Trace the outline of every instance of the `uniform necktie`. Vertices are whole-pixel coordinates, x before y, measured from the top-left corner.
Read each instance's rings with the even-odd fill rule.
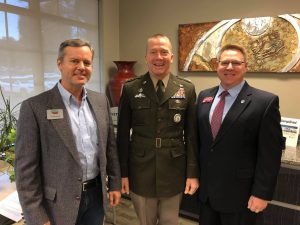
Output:
[[[220,95],[220,99],[214,110],[211,120],[211,129],[213,136],[213,138],[214,140],[220,128],[222,122],[222,118],[224,109],[225,101],[225,96],[229,94],[228,91],[223,91]]]
[[[158,80],[157,85],[157,91],[156,91],[158,99],[160,100],[158,101],[161,101],[163,97],[163,88],[164,84],[163,84],[162,80]]]

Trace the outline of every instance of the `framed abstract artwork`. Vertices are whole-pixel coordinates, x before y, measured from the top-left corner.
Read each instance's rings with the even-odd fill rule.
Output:
[[[191,24],[183,24],[179,25],[179,71],[215,71],[217,66],[217,55],[219,50],[226,44],[233,44],[241,46],[246,50],[248,68],[248,72],[300,72],[300,14],[286,14],[275,17],[262,17],[238,19],[225,20],[214,22]]]

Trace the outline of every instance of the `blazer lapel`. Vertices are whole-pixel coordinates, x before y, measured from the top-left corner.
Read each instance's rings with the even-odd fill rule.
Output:
[[[48,109],[62,109],[63,111],[63,118],[61,119],[57,119],[49,120],[53,125],[59,136],[63,141],[72,155],[76,162],[80,163],[79,155],[77,149],[76,144],[74,139],[70,121],[68,114],[68,113],[64,104],[61,96],[58,89],[57,84],[52,90],[51,92],[52,96],[50,96],[50,99],[47,106]]]
[[[99,101],[99,97],[95,96],[96,95],[92,92],[88,90],[87,89],[88,100],[91,110],[94,114],[96,123],[97,123],[97,130],[98,142],[100,143],[104,143],[103,137],[107,136],[103,134],[103,133],[105,129],[102,128],[106,127],[105,124],[106,123],[110,122],[106,120],[105,121],[104,116],[106,112],[103,112],[103,109]]]
[[[235,101],[226,115],[222,123],[219,131],[216,137],[215,142],[215,143],[220,139],[221,139],[223,135],[227,132],[232,125],[237,119],[240,115],[246,108],[250,103],[251,102],[251,98],[250,97],[252,94],[249,88],[249,86],[246,82],[237,97]]]

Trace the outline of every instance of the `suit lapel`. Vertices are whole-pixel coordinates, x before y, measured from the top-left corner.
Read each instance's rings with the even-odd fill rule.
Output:
[[[58,89],[57,85],[52,89],[50,99],[47,106],[48,109],[63,109],[63,119],[59,119],[49,120],[53,125],[58,134],[65,144],[75,160],[80,166],[80,161],[78,152],[75,141],[74,139],[72,130],[69,116]]]
[[[215,140],[215,144],[219,139],[221,139],[223,136],[235,122],[240,115],[247,107],[250,103],[251,101],[251,97],[252,93],[247,82],[246,82],[237,97],[235,101],[226,115],[218,133]]]
[[[210,138],[213,139],[212,133],[211,130],[211,126],[209,116],[212,104],[213,104],[213,101],[208,102],[210,103],[201,103],[204,104],[201,109],[203,110],[205,115],[206,115],[206,119],[204,120],[207,122],[207,126],[209,129],[207,130],[210,130],[209,135],[210,133]],[[211,97],[215,98],[215,96],[218,90],[218,86],[216,87],[211,89],[208,96],[205,97]],[[205,99],[204,97],[203,101]]]

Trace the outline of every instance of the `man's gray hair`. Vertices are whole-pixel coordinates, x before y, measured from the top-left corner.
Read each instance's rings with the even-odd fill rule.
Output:
[[[58,55],[58,59],[62,61],[64,61],[63,60],[65,53],[64,49],[67,47],[79,47],[88,46],[92,53],[92,58],[93,60],[94,52],[94,51],[90,43],[81,39],[69,39],[62,42],[59,47]]]

